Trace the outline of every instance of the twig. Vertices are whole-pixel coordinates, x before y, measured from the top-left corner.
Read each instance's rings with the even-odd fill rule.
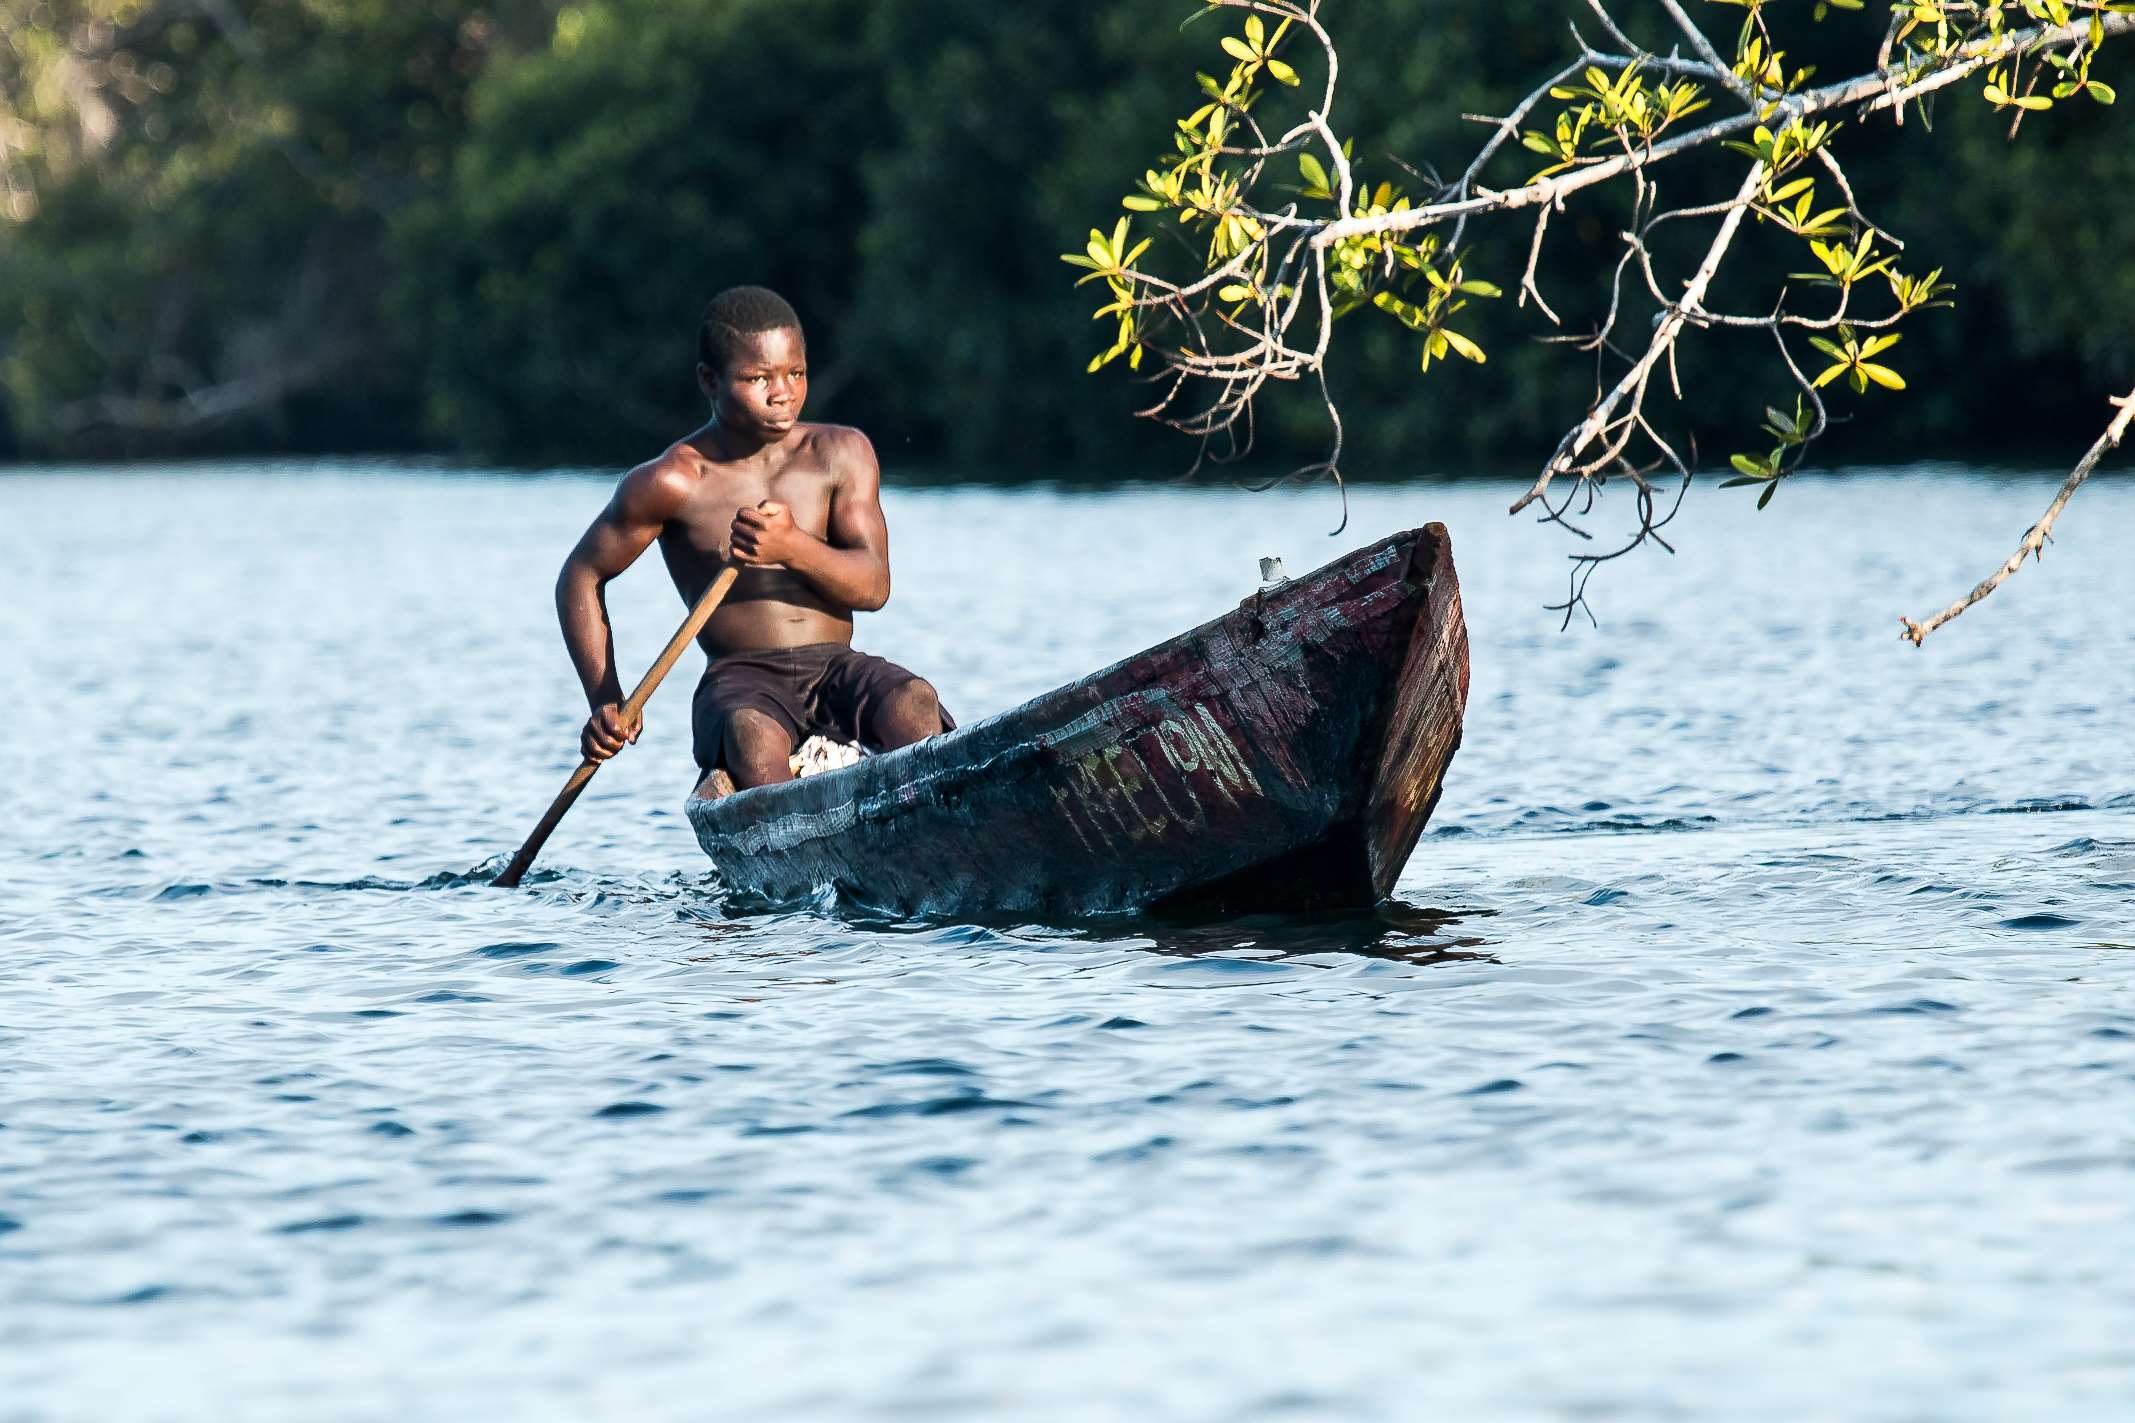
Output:
[[[2085,482],[2102,458],[2121,443],[2135,415],[2135,389],[2110,403],[2120,411],[2063,483],[2042,517],[2026,531],[2016,551],[1995,571],[1975,586],[1967,595],[1922,622],[1900,615],[1904,628],[1900,636],[1920,647],[1931,633],[1992,593],[2020,568],[2027,557],[2039,559],[2058,518],[2077,489]]]
[[[1688,284],[1681,301],[1666,310],[1644,355],[1628,370],[1611,392],[1595,405],[1581,425],[1565,437],[1533,486],[1509,510],[1516,515],[1541,496],[1557,474],[1576,470],[1580,454],[1611,427],[1616,408],[1630,398],[1634,414],[1642,404],[1644,391],[1654,366],[1668,352],[1691,314],[1695,313],[1734,238],[1764,175],[1763,164],[1753,164],[1740,185],[1734,205],[1729,209],[1710,248]],[[1617,439],[1589,469],[1614,458],[1623,442]]]

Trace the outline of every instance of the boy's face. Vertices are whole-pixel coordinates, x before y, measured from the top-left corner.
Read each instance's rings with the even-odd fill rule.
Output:
[[[699,363],[698,378],[721,423],[747,430],[772,439],[790,432],[800,416],[807,394],[806,344],[800,331],[788,326],[745,337],[739,350],[727,361],[723,370]]]

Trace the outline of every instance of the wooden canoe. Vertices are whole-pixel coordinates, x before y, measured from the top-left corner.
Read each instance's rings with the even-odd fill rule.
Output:
[[[1388,896],[1440,796],[1445,771],[1460,740],[1470,672],[1467,635],[1447,534],[1436,522],[1384,540],[1247,600],[1231,613],[1006,713],[833,772],[687,804],[699,841],[729,887],[786,902],[830,890],[856,906],[929,917],[1013,914],[1055,919],[1136,910],[1238,913],[1368,906]]]

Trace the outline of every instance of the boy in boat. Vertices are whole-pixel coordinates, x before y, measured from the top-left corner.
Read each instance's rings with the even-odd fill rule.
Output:
[[[656,458],[629,471],[567,559],[555,587],[562,634],[592,710],[581,737],[584,757],[603,762],[637,739],[642,726],[626,723],[603,590],[655,540],[684,605],[692,605],[730,562],[744,570],[698,639],[711,660],[694,697],[693,743],[704,795],[714,772],[724,769],[741,789],[790,779],[789,756],[813,733],[889,750],[953,728],[931,685],[902,668],[852,648],[853,613],[881,609],[891,593],[886,528],[879,500],[879,467],[869,440],[855,428],[799,422],[807,391],[806,347],[798,317],[783,299],[764,288],[740,287],[713,298],[699,327],[697,379],[711,406],[710,421]]]

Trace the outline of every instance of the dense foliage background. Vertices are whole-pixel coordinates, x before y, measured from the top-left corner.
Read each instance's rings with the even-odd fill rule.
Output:
[[[691,373],[696,314],[714,289],[750,280],[784,289],[810,323],[818,415],[863,424],[888,454],[1033,475],[1100,464],[1172,474],[1191,450],[1130,417],[1139,388],[1081,368],[1106,339],[1056,256],[1120,213],[1119,201],[1194,98],[1193,70],[1216,67],[1214,27],[1177,28],[1183,0],[588,0],[0,0],[0,455],[425,448],[507,459],[631,463],[687,428],[701,412]],[[1977,455],[1984,448],[2080,449],[2135,363],[2135,148],[2129,107],[2070,106],[2026,121],[2018,138],[1969,94],[1944,101],[1933,122],[1851,139],[1847,152],[1866,208],[1911,243],[1906,268],[1946,267],[1960,305],[1919,321],[1902,355],[1912,387],[1842,433],[1825,454]],[[1484,132],[1461,114],[1497,112],[1567,58],[1568,0],[1334,0],[1325,13],[1346,53],[1340,122],[1365,163],[1458,171]],[[1584,406],[1592,369],[1507,298],[1481,314],[1490,365],[1419,373],[1408,333],[1363,320],[1348,335],[1339,378],[1357,473],[1534,464]],[[1706,333],[1687,343],[1684,372],[1708,459],[1784,390],[1767,341]],[[1601,298],[1619,216],[1599,200],[1556,224],[1544,288],[1574,328]],[[1835,76],[1864,67],[1885,18],[1875,6],[1802,31],[1801,55]],[[1274,407],[1262,435],[1273,453],[1317,453],[1321,430],[1309,400]],[[1469,271],[1516,284],[1526,229],[1486,233]],[[1659,174],[1678,199],[1737,178],[1687,161]],[[1775,242],[1767,266],[1741,263],[1744,301],[1792,255]],[[1513,150],[1491,177],[1520,182],[1532,156]]]

